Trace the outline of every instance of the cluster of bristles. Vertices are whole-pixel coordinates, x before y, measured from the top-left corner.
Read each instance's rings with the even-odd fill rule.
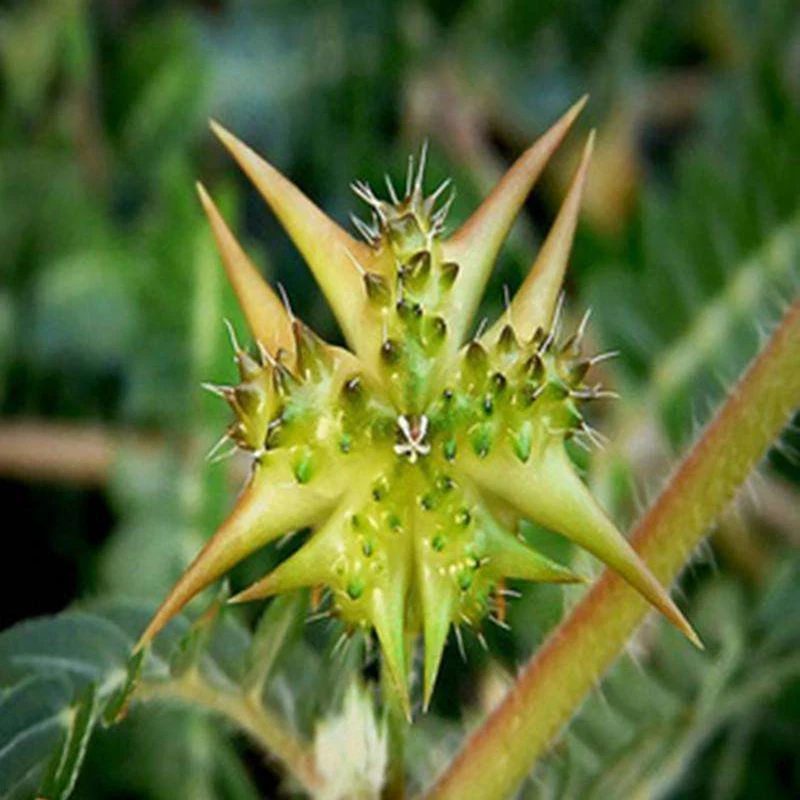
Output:
[[[362,276],[371,311],[381,331],[380,357],[383,377],[395,402],[410,411],[420,412],[428,396],[436,359],[440,357],[449,334],[448,324],[443,311],[461,269],[456,261],[442,259],[438,245],[455,192],[437,209],[437,204],[451,182],[445,180],[432,195],[424,197],[423,186],[427,147],[423,147],[415,174],[413,157],[409,159],[405,195],[399,199],[390,178],[385,176],[391,201],[380,200],[366,182],[357,182],[352,185],[353,192],[370,206],[372,213],[371,227],[353,215],[354,224],[376,256],[373,270],[365,269],[355,257],[353,261]]]
[[[563,442],[598,438],[582,416],[581,402],[614,395],[585,381],[590,367],[611,354],[586,358],[580,353],[588,314],[569,337],[563,338],[561,286],[591,150],[591,137],[564,206],[528,278],[497,323],[461,345],[498,248],[531,183],[579,111],[578,105],[521,158],[482,207],[450,239],[442,237],[453,194],[437,208],[449,184],[445,182],[429,197],[423,196],[424,148],[416,174],[411,160],[403,199],[387,179],[390,201],[379,200],[366,183],[352,186],[372,210],[372,225],[355,221],[367,245],[350,238],[276,171],[223,129],[215,130],[255,182],[305,256],[332,305],[352,351],[328,345],[311,332],[263,283],[204,191],[200,191],[226,267],[258,344],[253,357],[233,339],[240,381],[236,386],[210,387],[231,406],[235,417],[224,438],[254,455],[252,475],[234,510],[170,593],[138,645],[144,646],[189,599],[256,550],[301,529],[311,528],[309,539],[277,568],[232,599],[236,603],[303,588],[331,599],[323,613],[341,618],[349,631],[375,631],[396,697],[408,711],[409,644],[421,632],[424,642],[424,700],[429,701],[449,630],[466,623],[482,641],[481,624],[488,617],[503,625],[508,580],[570,582],[580,577],[526,545],[518,534],[520,520],[530,519],[571,539],[611,566],[686,633],[694,635],[676,607],[590,495],[571,464]]]
[[[451,189],[449,196],[437,210],[436,206],[452,182],[449,178],[444,180],[430,196],[425,197],[423,191],[424,175],[427,157],[427,142],[420,152],[419,166],[415,173],[413,156],[409,156],[404,195],[400,200],[389,174],[384,177],[391,202],[380,200],[375,194],[369,184],[363,181],[356,181],[351,185],[352,191],[370,207],[372,215],[371,226],[353,214],[349,217],[368,245],[378,250],[385,237],[401,254],[408,251],[429,250],[433,241],[444,233],[446,220],[455,197],[455,190]]]
[[[457,449],[459,431],[463,433],[477,457],[485,458],[498,440],[507,437],[519,461],[527,462],[536,446],[543,448],[549,436],[568,440],[574,437],[585,447],[590,443],[602,444],[600,435],[589,425],[580,408],[582,402],[617,396],[599,384],[590,385],[583,382],[590,367],[617,354],[613,352],[582,358],[581,345],[589,315],[587,311],[575,333],[560,342],[560,314],[556,314],[553,328],[547,333],[540,326],[528,341],[519,341],[511,323],[504,325],[494,345],[487,347],[476,337],[465,349],[454,381],[444,391],[431,410],[431,425],[445,435],[442,452],[451,460]]]

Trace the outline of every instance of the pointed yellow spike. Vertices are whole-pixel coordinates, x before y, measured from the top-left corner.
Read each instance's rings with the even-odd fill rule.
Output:
[[[459,263],[460,271],[453,288],[453,302],[451,314],[456,344],[460,341],[476,310],[498,252],[510,229],[518,212],[549,159],[560,145],[589,97],[585,95],[574,105],[513,164],[490,194],[472,215],[443,245],[443,261]]]
[[[335,577],[333,566],[348,540],[343,537],[339,519],[328,523],[291,556],[263,578],[229,599],[229,603],[240,603],[263,599],[276,594],[323,584],[330,585]]]
[[[225,271],[244,313],[253,336],[274,356],[280,348],[293,355],[294,343],[289,315],[283,304],[262,277],[245,253],[225,222],[215,204],[202,184],[198,182],[195,186],[212,229]]]
[[[451,581],[444,579],[430,571],[426,570],[426,577],[420,580],[420,588],[423,622],[424,658],[423,693],[423,710],[427,711],[431,700],[444,650],[458,599],[456,590]]]
[[[519,338],[527,341],[540,325],[545,331],[549,330],[565,274],[580,211],[580,207],[594,145],[595,134],[592,130],[587,140],[581,160],[559,213],[530,271],[507,311],[487,334],[487,341],[495,342],[504,325],[510,320]]]
[[[411,713],[407,672],[407,657],[405,643],[405,599],[407,582],[400,573],[390,577],[383,586],[374,588],[371,598],[371,606],[372,622],[381,645],[384,665],[386,666],[395,696],[407,719],[411,722]]]
[[[360,268],[369,271],[374,252],[366,245],[354,239],[329,218],[302,192],[271,165],[215,121],[211,121],[212,130],[246,173],[269,205],[305,259],[327,299],[348,341],[356,351],[368,349],[370,338],[364,328],[362,313],[366,303],[364,286]]]
[[[487,537],[487,554],[489,559],[488,570],[499,578],[515,578],[529,581],[555,583],[570,583],[585,582],[585,578],[578,575],[568,568],[548,558],[542,554],[528,547],[515,536],[495,525],[483,527]]]
[[[426,539],[418,536],[415,540],[416,585],[419,591],[419,603],[422,616],[422,628],[424,648],[423,687],[423,710],[427,711],[431,700],[443,653],[458,601],[458,593],[449,574],[442,575],[437,565],[437,560]]]
[[[553,443],[536,462],[532,459],[522,470],[511,453],[498,454],[490,465],[475,458],[465,463],[472,479],[486,490],[513,505],[527,518],[563,535],[593,554],[616,572],[663,614],[695,645],[702,647],[696,633],[672,600],[625,538],[608,518],[575,472],[561,444]],[[505,466],[498,459],[508,460]]]
[[[289,532],[313,524],[331,510],[343,488],[343,480],[329,481],[327,486],[300,485],[282,472],[261,468],[256,473],[227,519],[203,548],[166,597],[136,645],[135,653],[145,647],[189,601],[238,563],[269,542]]]

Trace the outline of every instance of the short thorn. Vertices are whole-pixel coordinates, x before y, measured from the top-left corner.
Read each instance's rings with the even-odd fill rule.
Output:
[[[590,319],[592,312],[591,306],[585,312],[579,324],[576,332],[575,339],[576,344],[580,343],[584,335]]]
[[[226,318],[223,321],[227,331],[231,345],[235,353],[239,354],[238,353],[242,351],[242,349],[238,341],[236,333],[234,328],[231,322]]]
[[[619,399],[620,395],[616,391],[603,389],[599,385],[594,387],[586,389],[576,389],[570,390],[570,396],[576,399],[584,400],[607,399]]]
[[[593,356],[589,360],[592,366],[617,357],[621,354],[619,350],[613,350]]]
[[[392,182],[391,178],[387,172],[384,176],[385,181],[389,195],[392,201],[396,205],[398,205],[400,201],[399,200]]]
[[[419,163],[413,192],[421,194],[424,177],[424,173],[426,165],[428,149],[428,141],[426,138],[423,142],[420,153]]]
[[[428,206],[432,210],[439,198],[442,194],[452,182],[451,178],[445,179],[427,199]]]
[[[605,449],[605,444],[609,440],[584,421],[581,425],[581,430],[587,435],[591,442],[601,449]]]
[[[353,192],[368,205],[373,208],[378,209],[379,207],[379,201],[374,194],[370,186],[366,182],[360,181],[354,181],[350,187]]]
[[[558,335],[560,331],[562,313],[565,295],[562,290],[559,294],[549,332],[540,350],[544,352],[548,350]]]
[[[283,304],[292,324],[296,321],[288,295],[282,283],[278,281],[277,286]]]
[[[344,251],[348,257],[354,265],[362,277],[366,274],[366,270],[360,263],[357,259],[349,250],[345,248]]]
[[[338,639],[333,648],[331,654],[332,657],[336,655],[344,646],[348,638],[349,638],[347,632],[343,632]]]
[[[234,443],[230,449],[224,452],[220,453],[209,459],[208,463],[212,465],[219,463],[233,456],[238,450],[238,446]]]
[[[201,388],[223,399],[227,399],[233,391],[232,387],[222,385],[218,385],[207,382],[202,382]]]
[[[372,245],[375,243],[378,238],[377,232],[371,228],[358,217],[354,214],[350,214],[351,221],[367,244]]]
[[[453,189],[444,204],[435,213],[432,218],[432,222],[435,233],[441,233],[444,227],[444,223],[456,198],[456,191]]]
[[[271,355],[265,346],[259,340],[257,344],[259,352],[261,357],[262,365],[268,364],[273,368],[277,366],[277,362],[275,358]]]
[[[305,624],[311,624],[325,619],[329,619],[333,616],[331,610],[325,610],[309,614],[305,620]]]
[[[222,447],[229,439],[229,434],[226,432],[211,448],[206,455],[205,458],[206,461],[211,462],[215,457]]]
[[[454,629],[456,637],[458,649],[461,657],[465,664],[467,661],[466,653],[464,645],[463,638],[461,631],[460,625],[455,625]]]
[[[489,615],[488,618],[490,621],[499,627],[508,632],[512,631],[511,630],[510,626],[504,621],[493,615]]]

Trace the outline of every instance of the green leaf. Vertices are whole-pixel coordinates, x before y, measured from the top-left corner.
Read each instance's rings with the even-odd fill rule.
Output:
[[[304,610],[306,601],[306,592],[294,592],[274,599],[269,605],[259,621],[247,659],[247,667],[243,682],[244,690],[256,697],[260,698],[286,640],[296,632],[297,622]]]
[[[207,649],[212,639],[230,593],[226,581],[209,608],[194,622],[186,635],[182,638],[172,654],[169,665],[171,678],[180,678],[184,676],[191,670],[197,668],[198,663]]]
[[[742,587],[726,580],[707,586],[697,597],[691,613],[710,648],[706,653],[675,649],[675,633],[661,625],[649,652],[642,659],[621,658],[576,715],[557,755],[546,758],[534,772],[535,783],[552,787],[551,797],[665,796],[670,786],[675,787],[685,771],[700,759],[715,737],[736,731],[739,720],[757,720],[766,698],[776,696],[800,676],[800,660],[794,654],[792,639],[785,639],[779,648],[763,636],[762,622],[765,605],[776,605],[789,612],[798,602],[797,563],[785,565],[794,580],[773,582],[766,588],[764,597],[748,606]],[[758,662],[757,671],[747,665]]]
[[[97,717],[98,697],[95,685],[91,682],[83,690],[75,705],[70,708],[67,715],[68,722],[66,732],[61,746],[53,756],[47,773],[38,794],[47,800],[63,800],[70,795],[75,785]]]
[[[29,798],[42,779],[41,796],[48,798],[67,798],[72,790],[93,728],[100,717],[115,719],[123,708],[139,677],[155,682],[168,680],[171,654],[192,629],[191,620],[184,615],[173,621],[153,647],[148,659],[129,658],[134,642],[154,610],[150,604],[113,602],[93,604],[82,610],[72,610],[56,616],[27,621],[0,634],[0,798]],[[249,635],[228,615],[223,615],[202,652],[194,652],[196,668],[211,686],[228,688],[238,680],[250,643]]]
[[[52,753],[59,745],[67,728],[65,713],[71,701],[72,689],[69,682],[58,676],[51,677],[31,675],[0,692],[0,796],[5,800],[21,800],[33,796]]]
[[[126,715],[129,703],[141,676],[142,669],[147,653],[146,649],[142,649],[131,657],[128,664],[127,677],[125,681],[116,693],[112,695],[103,713],[103,723],[109,725],[118,722]]]
[[[92,740],[75,794],[79,798],[141,797],[150,800],[174,800],[181,797],[196,800],[256,800],[263,795],[257,791],[248,775],[248,765],[239,757],[238,744],[220,720],[187,705],[135,703],[123,724],[97,730]]]

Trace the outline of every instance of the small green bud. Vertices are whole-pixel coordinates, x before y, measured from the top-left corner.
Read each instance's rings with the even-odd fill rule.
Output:
[[[592,363],[590,359],[569,362],[563,372],[565,380],[573,386],[577,386],[586,375]]]
[[[533,347],[539,349],[540,346],[545,340],[546,335],[544,329],[539,325],[534,332],[532,336],[529,344]]]
[[[497,347],[499,351],[505,354],[509,354],[517,351],[519,347],[515,333],[512,326],[507,324],[503,328],[498,339]]]
[[[513,447],[515,455],[524,463],[530,458],[532,443],[532,426],[531,422],[526,420],[520,427],[513,439]]]
[[[397,301],[395,308],[399,318],[405,321],[410,319],[412,312],[412,305],[407,299],[402,298]]]
[[[507,385],[508,381],[504,374],[500,372],[495,372],[492,376],[491,380],[493,388],[496,394],[501,394],[505,389]]]
[[[455,486],[454,480],[448,475],[440,475],[436,480],[437,489],[443,493],[447,493],[453,490]]]
[[[457,511],[455,517],[456,524],[462,527],[468,527],[472,520],[472,516],[470,511],[467,507],[463,507]]]
[[[347,402],[353,404],[360,403],[363,399],[364,393],[363,382],[360,375],[354,375],[346,380],[342,386],[342,395]]]
[[[386,339],[381,346],[381,356],[384,362],[388,364],[394,364],[399,360],[402,350],[402,345],[394,339]]]
[[[241,381],[246,382],[257,380],[263,374],[264,367],[261,365],[244,350],[238,350],[235,355],[236,362],[240,376]]]
[[[539,397],[542,393],[544,387],[540,384],[528,381],[521,387],[519,396],[522,406],[526,408],[531,406]]]
[[[488,454],[490,450],[492,442],[492,437],[490,428],[485,425],[479,425],[473,432],[471,438],[471,443],[474,453],[480,458],[485,458]]]
[[[301,484],[306,484],[310,480],[312,473],[312,458],[310,453],[308,453],[303,455],[299,461],[295,464],[294,473],[296,480]]]
[[[375,501],[378,502],[382,501],[387,495],[389,491],[389,484],[385,477],[383,477],[376,481],[372,488],[372,496]]]
[[[351,600],[355,601],[361,598],[365,590],[364,582],[359,578],[354,578],[349,581],[346,591]]]
[[[431,270],[431,256],[427,249],[414,254],[409,260],[401,272],[401,277],[405,285],[414,291],[421,291],[425,286],[430,276]]]
[[[373,303],[379,306],[385,306],[389,304],[391,300],[391,292],[390,287],[385,278],[375,273],[365,272],[363,278],[365,287],[369,300]]]
[[[391,245],[401,259],[408,254],[421,250],[426,244],[426,237],[413,214],[407,213],[400,217],[389,220],[387,224],[387,231]]]
[[[440,282],[441,288],[449,289],[454,283],[458,276],[460,269],[458,265],[454,262],[446,262],[441,265]]]
[[[447,335],[447,322],[440,316],[426,317],[423,329],[426,347],[431,352],[435,352],[444,341]]]
[[[296,319],[292,326],[297,353],[297,363],[300,374],[306,380],[318,380],[328,368],[330,361],[326,345],[306,326]]]
[[[540,383],[544,377],[545,371],[544,363],[538,353],[534,353],[524,364],[524,371],[526,375],[536,383]]]
[[[488,359],[486,351],[480,343],[476,340],[472,340],[467,347],[465,361],[472,372],[476,374],[486,370],[488,363]]]

